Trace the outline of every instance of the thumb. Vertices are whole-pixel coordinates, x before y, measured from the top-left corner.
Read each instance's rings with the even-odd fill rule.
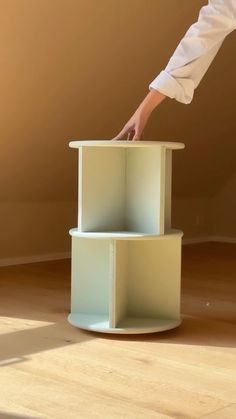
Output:
[[[140,129],[139,129],[137,130],[136,130],[134,135],[132,139],[132,141],[138,141],[142,140],[142,133]]]
[[[124,136],[128,133],[129,129],[129,128],[125,126],[119,133],[118,135],[111,139],[115,141],[116,140],[118,140],[124,138]]]

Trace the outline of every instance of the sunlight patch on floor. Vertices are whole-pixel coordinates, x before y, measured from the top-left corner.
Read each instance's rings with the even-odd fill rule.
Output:
[[[7,334],[18,331],[32,329],[46,326],[55,324],[56,323],[50,322],[33,320],[20,318],[14,318],[14,323],[12,317],[2,317],[1,315],[0,320],[0,335],[5,334]]]

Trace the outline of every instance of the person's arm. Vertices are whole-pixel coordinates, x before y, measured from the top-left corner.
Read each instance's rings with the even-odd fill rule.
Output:
[[[201,8],[197,22],[191,25],[174,52],[165,69],[153,80],[149,86],[149,92],[134,114],[119,133],[113,140],[127,139],[138,140],[142,139],[142,133],[152,111],[156,107],[167,97],[174,99],[182,103],[188,104],[192,101],[195,88],[197,87],[213,60],[226,36],[236,28],[236,0],[209,0],[208,4]]]
[[[149,89],[157,89],[167,96],[185,104],[189,104],[193,100],[194,91],[200,82],[220,48],[226,36],[236,28],[236,0],[210,0],[207,5],[202,7],[199,14],[198,21],[192,25],[190,27],[183,38],[180,42],[166,67],[152,82],[149,86]]]
[[[131,140],[138,141],[142,139],[143,131],[152,112],[165,98],[166,96],[157,90],[151,90],[147,95],[137,109],[133,115],[125,125],[118,135],[111,139],[115,141],[125,139]]]

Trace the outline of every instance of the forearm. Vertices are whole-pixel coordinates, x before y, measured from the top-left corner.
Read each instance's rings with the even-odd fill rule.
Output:
[[[155,108],[166,98],[166,96],[157,90],[151,90],[146,96],[139,106],[136,112],[144,112],[149,115],[150,115]]]

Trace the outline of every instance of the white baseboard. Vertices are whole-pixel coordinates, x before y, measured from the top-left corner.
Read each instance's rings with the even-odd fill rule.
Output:
[[[0,259],[0,266],[7,266],[23,264],[27,264],[36,262],[51,261],[53,260],[68,259],[71,257],[71,252],[60,252],[62,253],[57,253],[37,255],[21,257],[11,258]],[[200,236],[198,237],[183,238],[182,244],[184,245],[201,243],[210,242],[234,243],[236,243],[236,237],[218,236]]]
[[[213,241],[211,236],[197,236],[199,237],[194,237],[184,238],[182,239],[182,243],[183,245],[192,244],[202,243],[206,242]]]
[[[236,243],[236,237],[218,236],[211,235],[213,236],[208,235],[210,236],[202,236],[190,238],[183,238],[183,242],[182,240],[183,245],[192,244],[202,243],[207,242],[213,242],[232,243]]]
[[[6,266],[24,264],[47,261],[54,260],[67,259],[71,257],[71,253],[69,252],[63,252],[59,253],[45,254],[39,255],[35,255],[22,257],[10,258],[0,259],[0,266]]]
[[[229,243],[236,243],[236,237],[219,236],[218,236],[214,236],[213,239],[215,240],[212,240],[216,242]]]

